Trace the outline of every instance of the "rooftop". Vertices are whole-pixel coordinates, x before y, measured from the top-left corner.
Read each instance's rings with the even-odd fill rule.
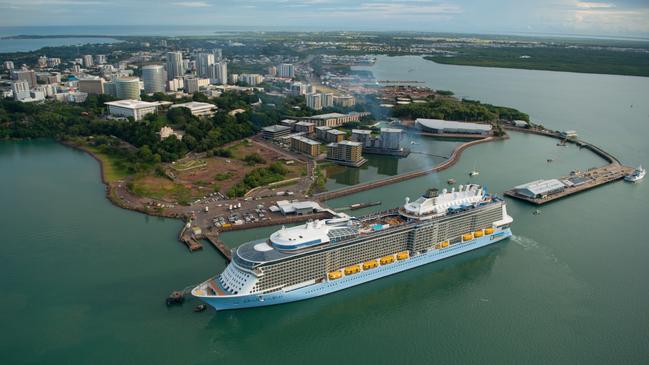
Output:
[[[328,113],[326,114],[315,115],[307,118],[310,119],[327,119],[344,117],[348,116],[346,114],[336,113]]]
[[[352,129],[352,133],[355,134],[364,134],[369,135],[371,134],[371,130],[357,129]]]
[[[426,127],[436,129],[468,129],[486,131],[491,131],[493,126],[486,124],[481,124],[468,122],[448,121],[447,120],[431,119],[417,118],[415,122],[416,124],[420,124]]]
[[[290,138],[312,145],[320,145],[320,143],[318,142],[302,136],[293,136]]]
[[[270,126],[264,127],[263,130],[267,132],[273,132],[271,133],[285,131],[287,130],[290,130],[291,128],[287,126],[277,125],[272,125]]]
[[[193,110],[203,109],[207,108],[212,109],[217,109],[217,107],[213,104],[200,102],[192,101],[191,102],[176,104],[172,105],[171,108],[182,107],[184,107]]]
[[[385,128],[381,128],[380,131],[382,133],[400,133],[404,131],[401,129],[395,128],[391,128],[383,127]]]
[[[546,180],[540,179],[524,184],[515,187],[516,190],[527,190],[536,195],[541,194],[558,189],[565,188],[565,184],[557,179],[552,179]]]
[[[123,100],[119,100],[110,102],[105,102],[106,105],[125,108],[132,109],[144,108],[151,107],[156,107],[160,104],[150,102],[128,99]]]

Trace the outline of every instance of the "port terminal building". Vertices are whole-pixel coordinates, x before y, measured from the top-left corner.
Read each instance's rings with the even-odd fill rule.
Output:
[[[438,134],[465,134],[486,135],[490,135],[492,132],[492,126],[488,124],[483,124],[467,122],[449,121],[445,120],[417,118],[414,125],[418,127],[423,131]]]
[[[540,179],[542,180],[537,180],[521,185],[515,187],[514,189],[515,193],[525,197],[535,199],[542,198],[549,195],[554,194],[565,191],[566,186],[563,182],[557,179],[552,179],[546,180]]]

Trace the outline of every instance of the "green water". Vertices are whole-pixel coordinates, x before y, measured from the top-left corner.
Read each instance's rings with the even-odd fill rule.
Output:
[[[646,228],[649,206],[647,180],[638,184],[615,183],[542,207],[542,215],[532,215],[533,207],[511,200],[508,209],[514,218],[514,238],[490,247],[318,299],[272,307],[238,311],[191,313],[192,303],[168,310],[162,301],[170,290],[194,283],[224,268],[225,261],[211,248],[190,255],[175,238],[181,222],[148,217],[116,208],[105,200],[96,162],[84,154],[47,141],[0,142],[0,194],[1,210],[0,279],[0,363],[54,364],[117,363],[211,364],[374,363],[645,363],[649,353],[649,249]],[[618,155],[624,162],[649,164],[649,145],[642,139],[648,135],[649,78],[642,78],[443,66],[403,57],[400,74],[390,73],[398,58],[380,59],[374,70],[380,78],[439,78],[440,88],[455,90],[467,96],[519,107],[549,126],[566,125]],[[483,144],[467,150],[458,164],[445,172],[331,201],[332,207],[368,200],[382,200],[385,207],[401,204],[404,196],[415,196],[431,185],[443,185],[450,176],[464,183],[475,164],[481,173],[476,180],[496,192],[539,177],[550,177],[603,163],[591,154],[573,147],[557,148],[554,141],[540,137],[514,134],[509,141]],[[227,233],[222,238],[231,246],[269,233],[273,228]]]

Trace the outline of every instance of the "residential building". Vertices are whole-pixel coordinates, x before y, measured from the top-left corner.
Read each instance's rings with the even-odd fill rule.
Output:
[[[30,89],[35,87],[37,84],[36,76],[35,71],[31,70],[23,69],[19,70],[15,70],[11,71],[11,79],[14,80],[20,80],[27,81],[29,84]]]
[[[377,137],[373,137],[370,130],[365,130],[353,129],[352,132],[351,140],[363,144],[363,152],[367,154],[382,154],[403,157],[407,156],[411,151],[407,148],[401,147],[401,143],[403,132],[403,130],[394,128],[381,128],[381,134]]]
[[[299,96],[300,95],[305,95],[307,92],[307,88],[305,84],[301,82],[292,82],[290,86],[290,90],[291,94]]]
[[[331,143],[326,146],[327,150],[327,159],[335,162],[341,164],[356,167],[363,165],[366,161],[362,156],[362,145],[358,142],[344,140],[336,143]]]
[[[277,76],[277,68],[274,66],[269,66],[267,72],[269,76],[273,77]]]
[[[100,94],[104,94],[104,84],[105,82],[103,78],[97,77],[85,77],[87,78],[82,78],[78,80],[78,87],[80,91],[89,94],[99,95]]]
[[[333,143],[342,141],[345,139],[346,133],[342,131],[334,129],[330,127],[324,126],[320,126],[315,128],[315,132],[316,138],[327,143]]]
[[[52,84],[56,84],[61,82],[61,80],[60,73],[56,72],[45,72],[41,73],[36,73],[37,83]]]
[[[176,91],[184,88],[184,79],[179,77],[171,80],[167,81],[167,90],[170,91]]]
[[[37,60],[37,64],[39,68],[43,68],[47,67],[47,57],[43,56],[40,56]]]
[[[5,70],[12,70],[14,69],[14,65],[13,61],[4,61],[3,65]]]
[[[57,66],[61,64],[61,59],[59,58],[48,58],[47,61],[47,67],[52,68]]]
[[[330,93],[323,93],[321,94],[322,104],[322,108],[329,108],[334,106],[334,94]]]
[[[361,116],[364,114],[360,113],[341,114],[339,113],[326,113],[328,114],[313,115],[315,116],[301,118],[302,120],[314,123],[317,126],[324,126],[335,127],[351,122],[359,121]]]
[[[220,61],[222,58],[222,49],[220,48],[216,48],[212,50],[212,54],[213,54],[216,61]]]
[[[102,54],[100,54],[95,56],[96,63],[100,65],[108,63],[107,62],[107,56]]]
[[[262,128],[262,137],[265,139],[276,140],[282,137],[287,136],[291,133],[291,128],[286,126],[280,125],[273,125]]]
[[[228,79],[229,83],[233,85],[238,83],[239,77],[239,75],[237,74],[230,74],[228,77]],[[224,82],[223,84],[225,84]]]
[[[211,117],[217,112],[218,108],[213,104],[200,102],[196,102],[192,101],[192,102],[183,103],[171,105],[170,109],[178,108],[180,107],[188,109],[191,113],[193,115],[197,117]]]
[[[227,62],[223,61],[218,62],[214,63],[213,68],[214,69],[213,74],[216,83],[222,84],[226,84],[228,83],[228,79]]]
[[[318,142],[302,136],[294,136],[290,138],[291,144],[291,149],[297,152],[305,154],[312,157],[317,157],[319,154],[319,149],[320,143]]]
[[[363,146],[367,147],[372,145],[372,134],[371,130],[357,129],[352,129],[351,140],[356,142],[360,142]]]
[[[166,64],[167,74],[168,80],[173,80],[178,77],[182,77],[184,74],[182,54],[181,52],[167,52],[166,57]]]
[[[214,54],[210,53],[199,53],[197,56],[196,62],[197,76],[204,78],[210,78],[214,79],[215,77],[214,67],[215,59]]]
[[[158,103],[153,103],[137,100],[117,100],[119,101],[107,102],[104,104],[108,106],[110,115],[125,117],[131,117],[137,121],[142,119],[146,114],[157,113]]]
[[[83,66],[86,68],[90,67],[94,65],[93,60],[93,59],[92,55],[84,55],[82,59],[83,59]]]
[[[280,77],[285,78],[293,78],[295,75],[294,65],[285,63],[284,64],[280,64],[277,71],[277,75]]]
[[[199,89],[199,79],[194,77],[186,77],[184,80],[184,91],[187,93],[192,94],[198,91]]]
[[[162,65],[147,65],[142,67],[142,75],[144,87],[144,91],[148,93],[165,92],[165,81],[166,81],[164,69]]]
[[[321,110],[322,108],[322,99],[321,94],[307,94],[306,97],[306,103],[307,107],[308,107],[315,110]]]
[[[315,124],[307,121],[301,121],[296,123],[295,122],[294,129],[296,132],[303,132],[306,134],[310,135],[314,133],[315,131]]]
[[[435,119],[431,119],[417,118],[414,124],[423,130],[430,133],[443,134],[471,134],[486,135],[490,134],[492,130],[492,126],[488,124],[482,124],[466,122],[451,121]]]
[[[140,100],[140,81],[138,77],[127,77],[125,78],[119,78],[115,81],[116,97],[120,99],[125,99]]]
[[[31,97],[30,96],[30,87],[28,81],[24,80],[16,80],[11,83],[11,87],[13,94],[15,100],[20,100]]]
[[[291,128],[291,130],[294,130],[295,125],[297,122],[296,120],[292,119],[284,119],[279,122],[280,125],[286,126]]]
[[[239,81],[246,84],[250,86],[255,86],[263,82],[263,76],[259,74],[240,74],[239,77]]]
[[[348,95],[345,95],[341,96],[334,96],[333,98],[333,104],[341,107],[353,107],[355,104],[355,100],[354,96]]]

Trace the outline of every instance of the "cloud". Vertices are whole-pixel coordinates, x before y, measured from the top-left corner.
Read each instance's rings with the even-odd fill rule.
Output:
[[[212,5],[203,1],[192,1],[188,2],[175,2],[171,4],[178,7],[193,8],[200,8],[211,7]]]
[[[611,3],[595,2],[577,2],[577,6],[578,8],[587,9],[600,9],[611,8],[615,7],[615,5]]]

